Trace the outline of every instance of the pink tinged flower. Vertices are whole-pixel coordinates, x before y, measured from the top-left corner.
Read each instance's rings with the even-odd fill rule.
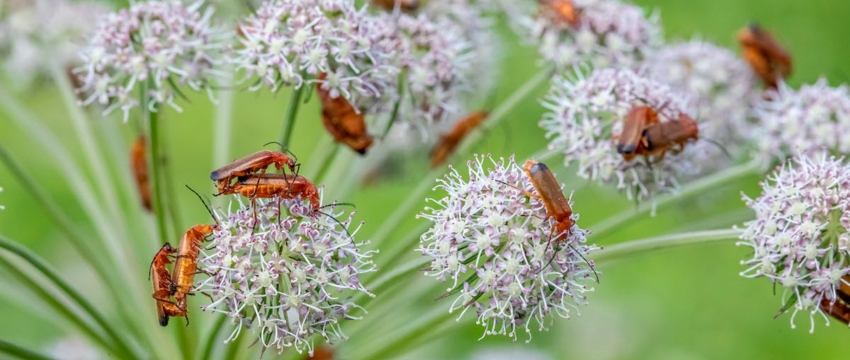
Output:
[[[623,130],[625,117],[632,108],[639,106],[648,106],[658,111],[658,122],[678,121],[680,113],[689,115],[685,94],[675,91],[668,86],[627,69],[596,69],[586,76],[577,71],[574,79],[557,78],[553,80],[553,86],[542,104],[551,111],[544,114],[540,124],[550,141],[548,149],[563,152],[565,165],[578,164],[578,176],[605,184],[614,184],[618,190],[624,190],[630,199],[644,200],[659,192],[674,192],[678,187],[678,176],[697,171],[696,164],[679,152],[683,149],[677,145],[667,151],[663,156],[637,157],[627,162],[617,150],[618,139]],[[687,142],[684,147],[693,145]]]
[[[743,156],[748,144],[757,141],[754,125],[750,120],[750,110],[753,104],[762,97],[757,80],[753,75],[748,64],[731,51],[703,41],[693,40],[688,42],[665,46],[650,56],[640,65],[648,77],[668,85],[676,91],[689,94],[696,106],[696,119],[701,119],[700,137],[716,141],[734,157]],[[685,149],[699,163],[701,172],[708,173],[728,164],[727,157],[719,146],[710,142],[700,141]]]
[[[81,51],[82,65],[74,70],[83,84],[77,91],[88,96],[80,103],[87,105],[97,103],[106,107],[104,114],[120,108],[126,121],[131,109],[141,104],[155,112],[163,103],[180,110],[174,99],[180,95],[178,87],[185,85],[194,90],[210,90],[210,85],[220,74],[214,67],[223,61],[223,53],[229,37],[227,33],[211,26],[212,8],[201,11],[203,0],[185,6],[178,0],[150,0],[132,3],[130,7],[101,17],[94,34],[88,39],[88,46]],[[142,104],[135,96],[140,88],[146,89],[147,103]]]
[[[850,204],[846,200],[850,195],[850,168],[842,158],[827,157],[823,152],[815,155],[803,154],[795,157],[779,167],[762,183],[763,193],[755,199],[743,195],[743,199],[755,213],[755,219],[746,223],[737,245],[750,247],[754,250],[751,257],[740,262],[747,267],[740,275],[748,278],[765,277],[784,288],[782,313],[792,309],[791,326],[795,328],[794,319],[798,312],[809,312],[810,332],[814,332],[814,319],[817,314],[826,319],[824,306],[845,306],[837,296],[843,282],[850,286],[843,278],[850,273],[847,231],[850,226]]]
[[[663,42],[662,33],[657,16],[647,16],[642,8],[632,4],[610,0],[572,0],[575,16],[575,24],[566,23],[558,16],[550,16],[553,10],[544,4],[533,10],[533,18],[527,18],[520,21],[532,41],[538,44],[540,54],[545,60],[553,62],[564,69],[574,65],[590,62],[594,67],[631,66],[643,59]]]
[[[49,66],[54,65],[72,68],[79,64],[78,53],[82,45],[79,40],[95,30],[96,18],[109,11],[107,7],[99,3],[87,2],[76,2],[68,0],[42,0],[40,1],[19,1],[3,2],[0,17],[0,49],[5,54],[3,65],[8,75],[13,79],[10,83],[19,88],[28,87],[37,76],[47,74]]]
[[[433,9],[416,15],[383,13],[375,15],[382,23],[390,24],[388,32],[377,42],[393,55],[389,59],[401,72],[401,76],[394,79],[394,86],[383,92],[383,96],[360,104],[368,113],[390,115],[395,107],[399,108],[398,119],[422,129],[426,129],[437,122],[462,116],[462,112],[459,108],[463,98],[473,94],[470,79],[474,71],[487,71],[475,66],[475,52],[471,37],[485,30],[468,28],[469,24],[465,24],[451,13],[445,13],[446,9]]]
[[[769,92],[766,98],[756,103],[753,111],[761,131],[758,138],[759,155],[767,163],[776,159],[783,160],[788,157],[810,151],[825,150],[833,154],[842,154],[850,152],[850,95],[847,86],[830,87],[825,79],[821,78],[815,84],[802,86],[799,90],[794,90],[784,83],[780,83],[777,90]]]
[[[460,311],[459,318],[474,310],[478,321],[485,329],[483,335],[505,335],[517,339],[517,329],[524,330],[530,337],[532,326],[545,331],[548,314],[552,313],[563,318],[569,318],[573,310],[578,311],[578,306],[587,304],[585,293],[594,290],[583,283],[596,278],[591,262],[586,261],[586,255],[598,247],[585,244],[588,232],[574,224],[566,236],[554,243],[552,231],[554,220],[547,216],[545,205],[537,198],[527,196],[523,191],[535,194],[536,190],[521,167],[516,164],[513,158],[496,161],[489,156],[476,156],[475,160],[469,162],[467,180],[455,168],[436,186],[448,194],[440,199],[430,199],[436,206],[427,208],[417,216],[435,223],[421,237],[419,251],[432,261],[427,275],[450,284],[444,297],[454,298],[448,308],[450,312]],[[574,222],[579,216],[574,213],[571,218]]]
[[[371,259],[375,251],[363,249],[369,242],[358,242],[353,239],[360,227],[350,227],[353,213],[339,223],[329,216],[339,216],[330,209],[330,215],[314,212],[309,204],[298,200],[258,199],[255,207],[240,205],[236,211],[217,211],[220,228],[213,233],[211,243],[213,250],[202,253],[198,268],[213,275],[199,283],[196,289],[212,295],[212,302],[201,309],[220,313],[233,319],[236,326],[230,338],[238,337],[243,327],[251,329],[263,347],[281,352],[289,346],[300,352],[312,352],[314,335],[319,335],[331,343],[346,337],[341,331],[340,322],[344,320],[360,320],[353,312],[363,310],[351,300],[353,294],[364,293],[373,296],[359,280],[362,274],[377,270]]]
[[[379,97],[388,89],[393,89],[399,70],[392,61],[395,49],[381,45],[381,40],[393,31],[393,24],[370,15],[363,9],[357,9],[353,0],[329,0],[325,1],[307,0],[267,0],[262,3],[255,13],[243,20],[239,27],[242,47],[237,50],[233,60],[238,68],[245,71],[247,80],[256,76],[260,80],[252,89],[256,90],[266,85],[274,92],[282,86],[302,87],[319,81],[315,78],[321,73],[336,74],[337,81],[329,85],[323,82],[322,87],[330,88],[332,96],[342,96],[356,105],[359,99]]]

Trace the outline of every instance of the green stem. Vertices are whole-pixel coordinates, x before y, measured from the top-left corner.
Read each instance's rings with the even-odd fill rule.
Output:
[[[0,247],[16,255],[31,265],[49,280],[52,284],[56,286],[82,309],[104,330],[118,348],[114,349],[116,355],[121,355],[133,358],[138,358],[128,346],[126,340],[119,336],[117,330],[79,293],[59,276],[57,272],[48,266],[47,263],[30,250],[3,236],[0,236]],[[60,303],[59,308],[63,307]],[[93,329],[90,333],[94,334]],[[11,268],[11,264],[7,264]]]
[[[325,153],[327,155],[321,159],[320,166],[319,170],[313,178],[315,183],[319,184],[323,183],[323,180],[335,159],[341,146],[339,143],[332,143],[330,151]]]
[[[657,237],[631,241],[611,246],[597,252],[593,259],[596,264],[647,252],[668,248],[719,241],[733,240],[738,238],[740,230],[730,229],[716,230],[674,234]],[[420,318],[419,322],[402,331],[396,333],[395,337],[381,342],[368,353],[364,355],[357,355],[351,358],[359,359],[387,358],[399,351],[405,349],[409,344],[417,343],[419,339],[427,335],[430,331],[452,318],[452,314],[439,307],[427,315]],[[375,289],[392,284],[394,280],[407,275],[429,262],[429,259],[421,259],[391,273],[375,282]]]
[[[162,127],[160,130],[160,157],[159,161],[161,166],[160,171],[162,175],[162,182],[165,194],[165,203],[166,211],[170,216],[170,221],[172,228],[172,235],[182,234],[185,230],[182,226],[178,204],[176,191],[177,187],[175,185],[171,163],[173,160],[169,157],[168,144],[168,137],[165,132],[166,128]],[[161,122],[161,117],[156,120]]]
[[[606,247],[598,252],[592,257],[595,263],[603,262],[638,254],[658,250],[682,246],[718,241],[734,240],[738,239],[741,231],[736,229],[723,229],[717,230],[701,231],[673,234],[625,242]]]
[[[230,137],[232,122],[232,117],[234,98],[234,91],[219,91],[219,104],[215,108],[215,116],[213,134],[213,155],[212,162],[214,168],[229,163],[228,159],[231,145]],[[230,68],[224,72],[229,75],[222,81],[222,87],[230,87],[232,84],[232,78]],[[218,204],[224,204],[224,197],[216,200]]]
[[[226,321],[228,320],[228,317],[223,314],[219,314],[218,318],[215,323],[210,329],[208,337],[207,335],[205,341],[201,343],[205,345],[201,353],[202,355],[199,359],[211,359],[212,352],[217,342],[217,338]]]
[[[397,262],[403,259],[406,252],[412,252],[412,248],[414,248],[422,234],[433,225],[429,222],[423,222],[406,234],[397,241],[392,242],[392,247],[383,251],[379,255],[379,259],[387,259],[387,261],[381,265],[381,268],[386,269],[392,269]]]
[[[0,353],[9,354],[11,357],[29,360],[31,359],[36,360],[52,360],[52,358],[42,354],[38,353],[4,340],[0,339]]]
[[[550,78],[553,68],[548,66],[521,86],[504,101],[495,108],[481,126],[482,131],[476,131],[469,135],[466,141],[460,144],[454,154],[464,154],[469,151],[486,131],[495,126],[510,113],[512,109],[528,96],[541,84]],[[425,192],[433,187],[435,179],[445,171],[442,166],[429,171],[411,192],[407,195],[403,203],[395,209],[388,219],[384,221],[373,237],[374,246],[379,247],[388,236],[409,213],[414,207],[422,202]]]
[[[70,184],[81,193],[81,200],[90,218],[94,220],[104,247],[111,249],[111,253],[105,253],[101,250],[95,251],[97,245],[92,243],[90,235],[83,235],[65,214],[64,209],[54,202],[52,197],[41,187],[41,183],[25,172],[2,145],[0,145],[0,159],[19,180],[21,184],[28,184],[24,187],[35,198],[36,202],[44,208],[47,213],[67,237],[71,244],[94,270],[108,290],[112,299],[117,305],[124,320],[128,325],[138,321],[129,310],[138,308],[138,304],[133,304],[134,300],[128,301],[125,297],[133,292],[133,287],[127,288],[121,286],[129,283],[119,278],[119,273],[126,272],[127,264],[109,263],[109,260],[121,259],[120,250],[114,247],[121,242],[111,242],[107,239],[114,238],[104,222],[108,222],[97,209],[96,204],[91,204],[92,197],[82,196],[90,193],[87,183],[78,177],[77,169],[71,169],[62,173],[69,177]],[[140,337],[142,333],[141,328],[130,326],[131,330],[136,336]],[[60,162],[60,168],[65,169]]]
[[[54,81],[56,81],[67,110],[70,115],[77,137],[87,159],[87,162],[93,173],[102,197],[108,208],[107,214],[111,217],[116,231],[121,231],[122,237],[126,237],[125,226],[117,225],[123,223],[116,190],[104,164],[103,157],[99,156],[102,152],[98,147],[90,127],[91,123],[82,112],[72,91],[72,86],[69,82],[66,75],[55,62],[50,61],[50,68]]]
[[[406,71],[403,71],[398,74],[397,81],[397,90],[398,98],[394,104],[392,109],[391,116],[383,132],[383,135],[385,138],[391,129],[392,125],[396,122],[399,112],[402,100],[404,96],[404,84],[406,77]]]
[[[56,315],[45,312],[40,308],[36,308],[33,303],[24,303],[30,310],[49,317],[49,321],[52,325],[62,320],[66,320],[78,329],[83,336],[87,336],[92,341],[114,356],[119,355],[112,343],[88,321],[85,315],[81,314],[77,308],[70,306],[59,296],[55,292],[51,292],[48,285],[44,285],[44,281],[34,277],[32,272],[23,270],[12,264],[10,255],[0,253],[0,269],[5,269],[8,273],[9,279],[16,279],[23,289],[29,289],[32,295],[26,295],[40,300],[47,305],[47,309],[52,309]]]
[[[169,238],[166,223],[164,202],[162,177],[160,173],[161,167],[159,137],[160,139],[159,128],[158,113],[147,110],[145,112],[148,118],[149,132],[149,154],[151,173],[151,186],[154,199],[153,198],[154,211],[158,227],[159,243],[165,243]]]
[[[591,226],[591,233],[593,237],[599,239],[611,232],[620,229],[625,225],[642,217],[648,212],[653,211],[679,201],[685,200],[691,197],[699,195],[721,184],[756,173],[761,167],[761,162],[752,159],[750,162],[736,166],[703,178],[688,184],[675,194],[666,194],[658,197],[651,201],[639,204],[636,209],[624,211],[616,215],[609,217],[602,221]]]
[[[289,148],[292,135],[295,124],[298,111],[303,90],[308,85],[302,84],[303,85],[292,90],[290,99],[285,116],[283,129],[281,135],[281,151]]]
[[[372,344],[374,346],[366,347],[368,350],[366,354],[361,354],[353,355],[350,359],[386,359],[398,351],[406,349],[406,345],[411,343],[430,332],[430,330],[453,318],[454,314],[448,312],[442,308],[437,308],[429,313],[418,318],[417,321],[405,329],[393,333],[394,336]]]

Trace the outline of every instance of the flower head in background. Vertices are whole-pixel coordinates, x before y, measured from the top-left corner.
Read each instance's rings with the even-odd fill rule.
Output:
[[[15,87],[24,88],[31,84],[37,77],[45,74],[50,61],[61,67],[72,67],[79,64],[79,52],[83,44],[84,37],[95,31],[96,18],[108,12],[108,8],[97,2],[74,2],[67,0],[42,0],[40,1],[14,1],[4,2],[0,7],[0,49],[4,54],[4,66],[7,74],[16,81],[11,82]]]
[[[850,166],[844,164],[843,158],[828,157],[823,153],[812,156],[806,154],[797,156],[780,167],[762,184],[763,192],[758,198],[752,199],[744,195],[743,199],[755,213],[755,219],[746,223],[738,244],[753,248],[753,256],[741,262],[748,268],[740,274],[745,277],[766,277],[784,288],[783,311],[793,309],[791,323],[794,328],[794,318],[799,311],[809,312],[811,323],[810,331],[814,331],[814,318],[816,314],[828,313],[831,306],[844,306],[836,293],[844,293],[840,288],[850,286],[847,276],[850,272],[850,263],[847,259],[850,254],[850,201]]]
[[[363,9],[357,9],[353,0],[293,0],[289,1],[267,0],[262,3],[255,14],[250,15],[239,26],[242,45],[234,58],[237,68],[245,70],[247,76],[260,78],[255,88],[264,85],[275,91],[281,86],[293,86],[297,88],[305,85],[305,81],[313,82],[320,73],[327,73],[327,80],[322,82],[322,86],[329,91],[332,97],[344,96],[350,102],[356,104],[359,98],[373,98],[382,96],[387,89],[393,89],[399,71],[393,64],[395,57],[393,44],[387,44],[383,39],[394,31],[392,24],[371,16]]]
[[[647,17],[643,9],[635,5],[613,0],[547,0],[540,1],[534,17],[521,20],[521,26],[530,29],[530,37],[539,47],[539,51],[544,60],[550,61],[563,68],[587,62],[598,68],[616,66],[631,66],[645,57],[663,42],[661,29],[656,16]]]
[[[430,18],[444,18],[456,25],[469,49],[463,49],[465,62],[453,64],[463,72],[463,81],[468,83],[463,90],[468,91],[482,99],[490,95],[499,79],[500,70],[498,65],[502,59],[503,48],[502,41],[495,27],[495,17],[499,8],[492,1],[472,0],[434,0],[428,1],[423,10]]]
[[[197,268],[212,275],[196,288],[210,294],[214,301],[201,309],[220,313],[233,319],[237,326],[230,339],[238,336],[243,327],[251,327],[264,347],[281,351],[290,346],[301,352],[312,352],[314,335],[319,335],[331,343],[345,337],[340,328],[340,322],[345,319],[354,320],[361,319],[351,313],[362,309],[350,299],[357,292],[372,295],[359,279],[362,274],[376,270],[372,257],[374,251],[362,251],[367,242],[356,242],[352,237],[360,227],[347,231],[352,219],[353,213],[341,224],[328,216],[314,212],[309,204],[287,199],[257,200],[256,207],[242,206],[232,212],[217,211],[220,228],[212,233],[213,251],[201,257]]]
[[[468,162],[469,172],[467,180],[454,168],[436,187],[447,192],[445,197],[434,201],[435,208],[427,207],[419,216],[435,223],[421,236],[419,252],[433,261],[427,275],[451,284],[447,296],[454,296],[449,312],[460,311],[460,316],[471,310],[476,311],[479,324],[485,327],[485,335],[505,335],[516,339],[518,327],[530,335],[532,325],[546,330],[546,316],[551,312],[568,319],[572,310],[587,303],[585,293],[594,290],[581,283],[594,278],[593,265],[586,260],[586,255],[597,247],[593,245],[585,245],[587,232],[574,224],[567,235],[561,235],[556,242],[552,241],[554,220],[547,216],[546,206],[538,199],[527,196],[522,190],[532,193],[537,193],[524,171],[513,159],[496,161],[487,155]],[[578,220],[578,215],[573,213],[571,220]]]
[[[540,124],[550,139],[548,149],[563,152],[567,166],[574,162],[578,162],[578,176],[607,184],[614,183],[618,189],[625,190],[629,198],[648,199],[655,191],[671,191],[678,188],[677,176],[697,170],[694,164],[681,154],[677,154],[678,146],[658,155],[627,160],[618,151],[617,140],[623,133],[625,116],[635,107],[647,106],[657,111],[659,123],[678,121],[680,114],[687,114],[685,96],[666,85],[638,74],[628,69],[605,69],[592,71],[587,77],[578,72],[574,80],[556,77],[543,105],[552,111],[545,114]]]
[[[387,50],[396,54],[395,65],[402,71],[401,76],[395,83],[394,91],[387,91],[383,97],[362,105],[368,113],[383,114],[391,114],[397,103],[399,107],[399,118],[426,131],[429,126],[448,118],[459,116],[463,113],[462,104],[464,95],[469,95],[472,91],[469,79],[473,71],[473,49],[470,37],[479,35],[485,29],[473,29],[454,13],[440,13],[435,10],[432,14],[422,13],[417,15],[382,13],[377,15],[384,23],[393,24],[393,30],[380,42],[387,46]]]
[[[700,120],[700,137],[715,140],[734,157],[740,156],[746,148],[745,144],[755,142],[753,124],[749,119],[751,106],[762,96],[757,81],[748,65],[730,50],[702,41],[695,40],[663,47],[646,59],[641,66],[647,76],[670,86],[676,91],[690,94],[696,108],[696,118]],[[727,157],[717,144],[702,141],[685,148],[687,152],[700,163],[700,168],[703,173],[708,173],[728,164]]]
[[[124,121],[128,116],[128,112],[140,102],[136,95],[139,88],[145,89],[148,103],[142,105],[153,111],[157,110],[162,103],[181,110],[174,100],[179,93],[178,86],[187,85],[195,90],[205,89],[209,91],[210,82],[219,74],[214,67],[221,62],[228,37],[226,32],[211,27],[212,8],[208,8],[202,12],[203,0],[199,0],[188,6],[176,0],[150,0],[132,3],[129,9],[124,9],[101,18],[94,35],[89,39],[88,46],[82,51],[83,65],[75,70],[83,83],[79,91],[90,95],[82,103],[86,105],[96,103],[107,106],[104,115],[118,108],[124,112]]]
[[[787,158],[803,152],[825,149],[834,154],[842,154],[850,152],[850,93],[845,85],[830,87],[826,80],[821,78],[815,84],[802,86],[798,91],[793,89],[781,81],[778,90],[768,92],[767,97],[756,104],[753,111],[761,131],[758,138],[759,153],[766,163]]]

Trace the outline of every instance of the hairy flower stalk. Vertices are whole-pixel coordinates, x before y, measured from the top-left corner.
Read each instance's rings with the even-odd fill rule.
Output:
[[[177,86],[186,85],[195,90],[205,89],[210,92],[211,82],[219,75],[214,67],[222,62],[222,56],[229,34],[211,26],[212,9],[208,7],[202,12],[203,0],[199,0],[188,6],[176,0],[151,0],[132,3],[129,9],[124,9],[101,18],[95,33],[89,40],[88,46],[82,51],[83,65],[76,69],[82,85],[77,91],[88,95],[82,102],[83,106],[97,103],[106,106],[105,115],[119,108],[124,112],[124,122],[128,120],[129,110],[141,104],[151,111],[156,111],[161,104],[167,104],[180,111],[174,97],[181,94]],[[141,99],[137,98],[134,92],[138,87],[145,91]]]
[[[643,59],[663,42],[662,33],[657,16],[647,17],[645,12],[640,6],[613,0],[577,0],[571,1],[549,0],[538,2],[539,6],[535,9],[525,8],[526,13],[534,12],[532,17],[521,18],[519,28],[525,28],[532,42],[539,44],[539,51],[544,60],[553,62],[562,68],[568,68],[575,65],[590,62],[594,67],[601,68],[616,66],[631,66]],[[572,15],[563,13],[566,5],[572,8]],[[516,9],[517,5],[508,5],[508,9]]]
[[[850,263],[846,260],[850,252],[850,237],[847,232],[850,227],[850,185],[850,168],[842,158],[827,157],[823,152],[817,155],[798,155],[781,166],[762,184],[763,192],[758,198],[753,199],[744,195],[743,199],[754,212],[757,218],[744,224],[745,228],[737,244],[753,248],[752,257],[740,262],[748,268],[740,274],[748,278],[765,277],[784,288],[782,312],[792,309],[791,326],[795,328],[794,319],[798,312],[809,312],[811,325],[810,332],[814,331],[814,315],[823,315],[833,306],[846,306],[837,294],[842,286],[850,286],[850,282],[842,278],[850,274]]]
[[[700,137],[718,142],[699,141],[685,149],[698,162],[702,173],[711,173],[723,166],[728,166],[729,161],[723,150],[727,150],[734,159],[745,155],[746,145],[754,142],[755,127],[750,118],[750,108],[761,96],[759,85],[748,64],[731,51],[703,41],[694,40],[662,47],[640,65],[647,76],[670,86],[676,91],[689,94],[695,103],[697,119],[701,120]]]
[[[678,121],[679,114],[688,114],[687,102],[683,94],[676,92],[666,85],[626,69],[595,70],[586,76],[577,71],[574,79],[556,78],[550,91],[542,104],[552,111],[543,115],[540,125],[551,140],[548,146],[550,150],[563,152],[565,164],[578,163],[578,176],[605,184],[616,184],[617,189],[625,190],[628,197],[640,200],[649,199],[655,192],[672,192],[678,188],[677,175],[698,170],[694,163],[678,152],[681,148],[677,146],[665,152],[662,160],[660,155],[646,157],[640,156],[627,161],[617,150],[617,141],[623,130],[625,117],[632,108],[639,106],[648,106],[658,111],[658,122]]]
[[[363,309],[351,301],[352,293],[360,292],[373,296],[359,279],[362,274],[377,270],[371,259],[375,251],[361,249],[369,242],[356,242],[353,237],[359,229],[348,230],[354,213],[341,223],[327,215],[313,211],[310,205],[299,200],[279,199],[266,200],[258,199],[255,207],[240,205],[236,211],[216,211],[219,227],[212,235],[213,251],[202,256],[197,267],[211,276],[199,284],[196,290],[211,294],[212,302],[201,308],[206,311],[218,312],[231,318],[236,326],[228,341],[238,337],[244,326],[253,329],[263,347],[275,349],[279,352],[290,346],[301,352],[313,352],[313,336],[318,334],[330,343],[347,337],[340,331],[341,320],[360,320],[354,313]]]
[[[758,138],[759,155],[767,164],[776,159],[783,160],[788,157],[809,151],[818,151],[825,149],[833,154],[844,154],[850,152],[850,94],[846,85],[831,88],[826,79],[821,78],[815,84],[802,86],[799,90],[794,90],[784,83],[780,83],[778,90],[769,92],[766,98],[755,105],[754,114],[758,121],[758,128],[762,131]]]
[[[595,272],[585,255],[598,247],[594,245],[585,245],[587,232],[574,224],[567,235],[562,235],[554,242],[552,230],[554,219],[548,217],[546,207],[540,199],[527,196],[523,191],[536,194],[536,190],[521,167],[516,164],[513,158],[496,161],[489,156],[476,156],[476,160],[468,162],[469,174],[465,180],[455,168],[439,181],[438,188],[447,192],[446,197],[433,201],[437,207],[428,207],[417,216],[431,221],[435,224],[421,236],[419,251],[432,261],[427,275],[451,284],[444,297],[454,297],[449,312],[460,311],[460,318],[470,309],[477,313],[477,322],[485,328],[484,335],[506,335],[516,340],[518,326],[531,337],[531,328],[535,323],[539,330],[546,330],[546,316],[552,312],[561,318],[569,318],[572,310],[587,304],[585,293],[594,290],[581,283],[594,279]],[[573,214],[571,220],[578,220],[578,214]]]

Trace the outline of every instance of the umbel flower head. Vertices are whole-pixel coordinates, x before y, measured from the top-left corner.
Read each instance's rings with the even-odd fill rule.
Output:
[[[449,312],[460,311],[460,318],[469,311],[476,311],[477,322],[485,327],[484,335],[506,335],[516,339],[518,327],[530,335],[533,325],[540,330],[546,329],[546,316],[551,313],[563,318],[569,318],[572,310],[587,304],[585,292],[594,291],[582,283],[595,278],[592,263],[586,260],[586,254],[598,247],[585,244],[588,232],[574,224],[567,234],[553,234],[554,220],[548,216],[544,203],[537,198],[527,196],[523,191],[536,194],[537,192],[521,167],[516,164],[513,158],[496,161],[489,156],[476,156],[475,160],[468,162],[468,180],[453,167],[437,187],[447,193],[445,197],[434,201],[435,207],[427,207],[418,216],[434,222],[433,226],[421,236],[419,251],[432,260],[427,275],[451,284],[444,297],[453,297]],[[574,213],[570,219],[577,220],[579,215]]]
[[[755,142],[753,124],[749,120],[750,110],[754,102],[760,98],[761,92],[748,64],[730,50],[699,40],[686,42],[662,47],[642,63],[642,68],[647,76],[670,86],[676,91],[689,93],[695,104],[697,119],[705,119],[700,130],[701,137],[715,140],[732,154],[739,155],[745,148],[742,144]],[[717,145],[709,142],[698,142],[686,148],[698,161],[703,172],[717,170],[719,165],[725,165],[726,156]]]
[[[376,270],[372,259],[373,251],[363,251],[362,247],[369,242],[357,242],[352,238],[359,228],[348,230],[353,213],[340,224],[329,216],[313,211],[309,203],[287,199],[258,200],[255,207],[243,206],[232,212],[217,211],[219,227],[212,235],[213,252],[201,256],[198,269],[212,275],[197,286],[197,290],[210,294],[213,301],[202,310],[218,312],[231,318],[236,326],[229,340],[236,338],[244,327],[251,327],[263,347],[282,351],[287,347],[312,353],[312,337],[317,334],[330,343],[345,337],[340,328],[340,320],[361,318],[353,313],[363,309],[351,301],[351,295],[358,292],[372,295],[359,279],[362,274]]]
[[[630,66],[641,60],[663,42],[661,28],[655,15],[647,18],[643,9],[635,5],[613,0],[541,0],[534,20],[527,20],[531,28],[531,35],[539,44],[539,51],[544,59],[562,67],[567,67],[588,62],[599,68],[614,66]]]
[[[805,151],[825,149],[835,154],[842,154],[850,152],[850,94],[845,84],[834,88],[829,86],[826,79],[821,78],[815,84],[802,86],[798,91],[793,89],[781,81],[778,90],[769,92],[767,97],[755,105],[754,114],[758,121],[758,128],[764,132],[759,135],[759,152],[766,163],[776,159],[783,160],[788,157]]]
[[[220,63],[227,37],[225,33],[211,27],[212,8],[208,8],[202,13],[203,0],[199,0],[188,6],[177,0],[149,0],[130,3],[130,8],[102,17],[93,36],[89,40],[88,45],[82,52],[83,65],[75,70],[83,85],[77,91],[91,95],[81,103],[85,105],[96,103],[107,106],[104,115],[119,107],[124,113],[124,120],[127,121],[129,110],[141,103],[136,97],[138,87],[144,89],[147,103],[142,105],[155,112],[162,103],[181,110],[175,102],[175,96],[180,94],[178,86],[187,85],[195,90],[205,89],[209,91],[210,82],[217,74],[214,66]]]
[[[399,70],[391,63],[395,58],[393,46],[381,40],[393,32],[392,24],[371,16],[365,10],[356,8],[353,0],[268,0],[263,2],[257,10],[239,25],[241,49],[237,50],[234,61],[239,69],[244,69],[249,77],[257,76],[259,80],[254,90],[265,84],[275,92],[281,85],[298,87],[314,82],[320,73],[327,73],[327,79],[321,84],[334,98],[341,96],[356,104],[361,97],[372,98],[381,96],[388,88],[392,90]]]
[[[629,111],[638,106],[647,106],[657,111],[659,123],[679,121],[679,114],[687,114],[685,97],[668,86],[627,69],[596,69],[586,78],[581,72],[576,72],[576,79],[555,78],[543,105],[552,111],[545,113],[540,124],[550,141],[548,149],[563,152],[566,166],[578,162],[578,176],[607,184],[615,183],[617,188],[625,190],[629,198],[648,199],[656,191],[671,191],[678,188],[677,176],[684,173],[696,171],[695,164],[677,152],[682,149],[677,145],[662,154],[646,157],[640,156],[627,161],[617,150],[617,142],[624,128],[624,120]]]
[[[458,98],[471,92],[469,78],[472,74],[474,56],[471,37],[477,33],[468,31],[471,24],[464,24],[462,18],[455,17],[450,13],[435,13],[430,15],[420,14],[415,16],[403,14],[399,15],[384,13],[380,15],[384,22],[394,23],[396,28],[385,41],[395,44],[397,55],[397,66],[404,71],[403,89],[401,93],[392,93],[370,108],[372,112],[390,113],[395,101],[401,101],[401,118],[416,125],[428,125],[461,115]]]
[[[0,3],[0,49],[4,56],[4,66],[7,73],[14,81],[9,81],[12,85],[23,88],[31,84],[36,77],[44,74],[50,65],[72,66],[78,63],[82,37],[94,31],[97,17],[107,12],[108,8],[98,3],[88,2],[73,2],[69,0],[50,0],[30,1],[14,0]]]
[[[822,153],[812,156],[805,154],[797,156],[780,167],[762,184],[763,191],[759,197],[752,199],[744,195],[743,199],[755,213],[755,219],[746,223],[738,244],[753,248],[752,257],[741,262],[748,268],[740,274],[745,277],[765,277],[784,288],[782,312],[792,309],[791,324],[794,328],[794,319],[798,312],[808,312],[811,322],[810,331],[814,331],[814,317],[818,314],[822,316],[833,306],[841,306],[837,293],[843,284],[850,285],[844,277],[850,273],[850,233],[850,201],[850,167],[843,163],[843,158],[835,158]]]

